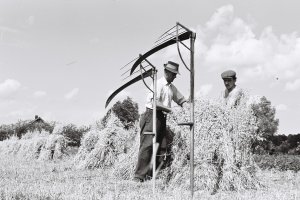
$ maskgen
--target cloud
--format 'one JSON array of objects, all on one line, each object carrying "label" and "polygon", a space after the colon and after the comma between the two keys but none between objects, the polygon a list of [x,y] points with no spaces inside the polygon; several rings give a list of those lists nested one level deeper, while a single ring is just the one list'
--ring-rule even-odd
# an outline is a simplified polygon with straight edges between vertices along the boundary
[{"label": "cloud", "polygon": [[299,89],[300,87],[300,79],[296,79],[295,81],[291,82],[287,82],[285,86],[285,89],[288,91],[294,91]]},{"label": "cloud", "polygon": [[34,97],[38,98],[46,96],[48,94],[44,91],[37,91],[35,92],[34,93]]},{"label": "cloud", "polygon": [[279,105],[275,105],[277,106],[275,107],[277,111],[284,111],[288,109],[288,106],[284,104],[277,104]]},{"label": "cloud", "polygon": [[8,79],[6,80],[2,83],[0,83],[0,97],[8,97],[14,94],[20,89],[21,85],[17,80],[12,79]]},{"label": "cloud", "polygon": [[212,90],[213,86],[212,84],[204,84],[206,85],[202,85],[198,91],[197,91],[195,96],[198,97],[203,96],[207,96],[211,90]]},{"label": "cloud", "polygon": [[100,41],[100,39],[96,37],[91,39],[90,39],[89,43],[90,41],[90,44],[98,44]]},{"label": "cloud", "polygon": [[31,26],[34,25],[35,21],[35,16],[29,16],[27,20],[26,21],[27,24]]},{"label": "cloud", "polygon": [[73,89],[64,95],[64,97],[66,100],[70,100],[74,98],[74,97],[78,95],[79,91],[79,88],[75,88]]},{"label": "cloud", "polygon": [[[255,22],[245,20],[236,16],[233,5],[228,5],[220,8],[216,11],[204,26],[197,26],[197,38],[195,46],[197,50],[195,57],[198,64],[213,71],[218,70],[218,71],[230,68],[238,71],[240,75],[246,79],[245,81],[250,80],[254,77],[263,80],[273,80],[278,77],[284,83],[288,82],[300,76],[300,38],[297,33],[293,32],[288,34],[276,35],[273,31],[271,26],[264,27],[260,35],[253,31]],[[176,54],[175,50],[173,53]]]}]

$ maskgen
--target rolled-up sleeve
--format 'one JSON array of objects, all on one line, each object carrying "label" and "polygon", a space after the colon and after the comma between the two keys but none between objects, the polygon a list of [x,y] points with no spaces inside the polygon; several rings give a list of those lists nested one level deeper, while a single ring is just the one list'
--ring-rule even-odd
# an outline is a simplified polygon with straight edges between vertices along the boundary
[{"label": "rolled-up sleeve", "polygon": [[177,103],[178,105],[182,105],[183,103],[187,101],[185,98],[174,85],[172,85],[173,95],[173,101]]}]

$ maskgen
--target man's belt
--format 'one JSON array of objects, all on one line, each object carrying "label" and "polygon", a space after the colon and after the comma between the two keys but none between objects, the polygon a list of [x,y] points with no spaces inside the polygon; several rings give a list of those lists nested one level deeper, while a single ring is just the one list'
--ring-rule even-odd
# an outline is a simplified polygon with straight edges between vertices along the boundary
[{"label": "man's belt", "polygon": [[[165,112],[161,110],[157,110],[157,114],[158,113],[162,114],[166,117],[168,113]],[[153,110],[153,109],[146,107],[146,112],[151,112],[152,114]]]}]

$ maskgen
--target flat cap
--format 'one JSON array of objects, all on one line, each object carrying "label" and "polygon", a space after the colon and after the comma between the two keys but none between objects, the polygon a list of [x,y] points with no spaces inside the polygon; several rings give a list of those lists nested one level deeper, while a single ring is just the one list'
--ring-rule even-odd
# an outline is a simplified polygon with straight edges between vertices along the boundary
[{"label": "flat cap", "polygon": [[224,71],[221,75],[222,79],[231,78],[235,78],[236,76],[236,72],[232,70],[226,70],[228,71]]}]

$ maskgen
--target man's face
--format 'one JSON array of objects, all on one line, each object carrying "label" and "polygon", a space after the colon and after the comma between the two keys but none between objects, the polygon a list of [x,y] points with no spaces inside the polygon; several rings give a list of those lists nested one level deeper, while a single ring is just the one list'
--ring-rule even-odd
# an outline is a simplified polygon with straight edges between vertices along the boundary
[{"label": "man's face", "polygon": [[230,78],[226,78],[224,79],[223,79],[225,87],[227,88],[227,90],[231,91],[235,86],[236,79]]},{"label": "man's face", "polygon": [[165,70],[165,77],[168,83],[172,83],[174,79],[175,79],[177,74],[169,71],[167,70]]}]

